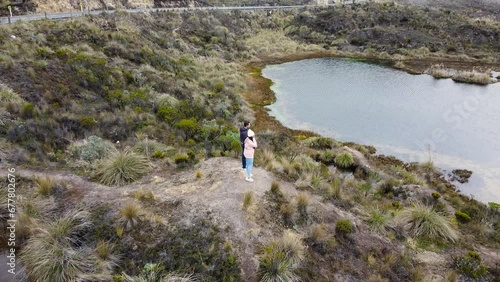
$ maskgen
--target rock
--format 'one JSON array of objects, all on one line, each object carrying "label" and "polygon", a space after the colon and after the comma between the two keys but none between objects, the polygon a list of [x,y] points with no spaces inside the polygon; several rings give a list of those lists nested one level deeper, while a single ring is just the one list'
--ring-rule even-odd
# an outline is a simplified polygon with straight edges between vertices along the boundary
[{"label": "rock", "polygon": [[463,169],[457,169],[453,170],[451,175],[450,181],[457,181],[461,183],[467,183],[473,172],[469,170]]}]

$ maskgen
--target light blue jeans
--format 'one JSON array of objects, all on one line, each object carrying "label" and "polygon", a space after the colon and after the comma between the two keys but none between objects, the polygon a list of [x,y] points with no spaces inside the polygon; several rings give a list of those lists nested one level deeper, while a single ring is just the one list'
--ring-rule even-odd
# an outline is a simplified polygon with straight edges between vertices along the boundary
[{"label": "light blue jeans", "polygon": [[247,178],[251,178],[251,174],[253,165],[253,158],[246,158],[246,166]]}]

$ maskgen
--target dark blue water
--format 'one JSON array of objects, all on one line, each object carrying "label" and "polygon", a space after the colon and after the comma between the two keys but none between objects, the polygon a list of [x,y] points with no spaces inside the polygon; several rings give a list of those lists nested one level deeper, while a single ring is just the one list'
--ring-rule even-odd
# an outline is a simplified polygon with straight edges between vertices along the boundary
[{"label": "dark blue water", "polygon": [[431,159],[437,166],[447,169],[466,168],[474,172],[468,184],[459,186],[462,192],[484,202],[494,201],[500,203],[500,83],[484,86],[455,83],[451,79],[437,80],[428,75],[413,75],[380,65],[335,58],[323,58],[306,60],[267,66],[263,71],[263,75],[274,82],[272,89],[276,94],[277,102],[270,106],[271,114],[289,128],[311,130],[338,140],[374,145],[380,153],[394,155],[406,161],[415,161],[424,162]]}]

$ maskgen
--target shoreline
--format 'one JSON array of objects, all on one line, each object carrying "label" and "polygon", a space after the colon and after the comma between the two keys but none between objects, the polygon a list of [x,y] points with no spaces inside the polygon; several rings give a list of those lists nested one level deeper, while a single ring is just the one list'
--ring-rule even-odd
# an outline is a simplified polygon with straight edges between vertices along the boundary
[{"label": "shoreline", "polygon": [[[417,56],[400,59],[389,57],[382,54],[369,54],[361,52],[352,52],[332,51],[324,50],[326,51],[303,52],[292,54],[262,55],[258,59],[258,61],[250,61],[247,65],[262,68],[270,64],[278,64],[307,59],[322,58],[340,58],[358,60],[372,62],[376,63],[406,72],[413,75],[427,74],[432,75],[426,72],[433,66],[442,65],[448,69],[456,71],[490,71],[500,72],[500,64],[496,63],[487,63],[477,59],[465,58],[458,56],[451,55],[439,56],[429,56],[417,57]],[[491,84],[500,83],[499,78]],[[478,83],[470,83],[475,84],[481,85]],[[436,77],[434,79],[440,79]]]},{"label": "shoreline", "polygon": [[[254,112],[255,117],[254,126],[256,130],[270,130],[279,133],[295,135],[303,135],[307,137],[318,136],[323,136],[313,131],[292,129],[285,126],[274,117],[269,114],[269,110],[266,107],[276,102],[276,95],[271,89],[273,82],[269,79],[262,76],[262,69],[268,65],[278,64],[308,59],[319,58],[342,58],[368,60],[374,62],[385,61],[384,65],[395,69],[399,69],[390,64],[394,62],[386,60],[371,60],[363,58],[343,57],[336,54],[320,52],[302,53],[277,56],[261,57],[259,61],[253,61],[244,66],[247,73],[246,83],[249,88],[244,94],[244,99],[248,102],[250,107]],[[460,187],[456,184],[444,177],[443,181],[447,183],[449,187],[461,196],[470,199],[470,197],[460,191]],[[358,145],[369,146],[373,146],[370,144],[359,144],[348,141],[342,141],[336,140],[350,147]],[[407,163],[392,155],[382,155],[382,156],[391,158],[406,165],[410,166],[415,163]],[[444,176],[444,170],[440,167],[435,168]],[[478,202],[487,205],[487,203],[471,198]],[[462,62],[463,67],[468,62]],[[419,66],[426,66],[423,62]],[[420,73],[415,73],[407,72],[411,74],[422,74]],[[463,170],[468,168],[459,168]]]}]

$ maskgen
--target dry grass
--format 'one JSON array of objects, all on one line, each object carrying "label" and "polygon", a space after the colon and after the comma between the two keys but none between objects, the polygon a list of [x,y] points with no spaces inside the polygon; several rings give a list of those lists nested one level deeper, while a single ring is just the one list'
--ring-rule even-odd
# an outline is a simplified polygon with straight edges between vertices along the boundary
[{"label": "dry grass", "polygon": [[302,242],[302,238],[296,233],[290,230],[285,230],[279,243],[282,252],[284,252],[287,257],[294,265],[299,264],[304,260],[306,252],[306,245]]},{"label": "dry grass", "polygon": [[201,169],[197,169],[195,172],[195,175],[196,179],[201,179],[204,175]]},{"label": "dry grass", "polygon": [[120,211],[121,220],[125,229],[128,229],[133,227],[141,220],[144,215],[143,211],[142,213],[142,208],[137,204],[133,202],[125,205]]},{"label": "dry grass", "polygon": [[243,203],[243,209],[246,210],[247,210],[249,206],[253,204],[254,200],[254,192],[252,191],[247,191],[244,196]]},{"label": "dry grass", "polygon": [[454,75],[453,75],[452,79],[457,82],[459,82],[473,84],[487,85],[488,84],[493,83],[493,79],[491,78],[489,73],[483,73],[476,71],[459,71],[459,72]]},{"label": "dry grass", "polygon": [[296,175],[296,168],[293,162],[291,162],[288,158],[284,157],[281,157],[280,160],[281,166],[283,167],[283,171],[288,175],[293,177],[294,176]]},{"label": "dry grass", "polygon": [[272,181],[270,191],[273,195],[283,195],[283,193],[281,189],[281,186],[279,182],[275,180]]},{"label": "dry grass", "polygon": [[141,178],[144,174],[148,172],[151,166],[148,160],[145,158],[132,152],[119,152],[121,153],[114,154],[100,162],[97,174],[101,183],[109,186],[116,185],[124,185],[135,181]]},{"label": "dry grass", "polygon": [[294,215],[297,208],[296,209],[296,205],[294,202],[291,202],[287,203],[283,203],[280,207],[280,212],[286,225],[291,225],[293,220]]},{"label": "dry grass", "polygon": [[36,194],[46,197],[50,196],[55,185],[55,183],[52,178],[48,177],[43,177],[45,178],[37,178],[35,179],[36,187]]},{"label": "dry grass", "polygon": [[141,188],[134,192],[134,198],[138,200],[154,200],[154,194],[151,190],[147,190],[145,191]]},{"label": "dry grass", "polygon": [[253,55],[260,54],[268,54],[293,53],[307,51],[320,51],[323,49],[319,46],[315,45],[303,44],[293,40],[286,35],[285,31],[281,30],[263,30],[246,40],[246,44],[252,51]]},{"label": "dry grass", "polygon": [[452,76],[452,75],[449,71],[444,68],[444,65],[440,64],[441,65],[434,65],[428,70],[428,74],[438,79],[447,78],[451,78]]},{"label": "dry grass", "polygon": [[309,203],[309,196],[305,193],[299,193],[296,197],[297,207],[299,214],[304,217],[305,216],[307,216],[307,210]]},{"label": "dry grass", "polygon": [[21,260],[26,267],[26,271],[29,277],[34,281],[76,281],[90,274],[97,276],[111,278],[104,270],[97,267],[97,257],[93,254],[92,250],[82,247],[75,248],[74,246],[80,244],[78,235],[85,231],[90,226],[90,222],[88,219],[89,213],[77,210],[68,212],[62,217],[46,225],[47,229],[39,228],[36,235],[28,240],[20,255]]},{"label": "dry grass", "polygon": [[19,106],[26,102],[16,93],[13,90],[2,84],[0,84],[0,107],[4,107],[11,103]]},{"label": "dry grass", "polygon": [[419,202],[415,202],[412,207],[407,208],[403,210],[397,215],[395,219],[397,223],[402,225],[409,233],[410,236],[415,237],[421,237],[431,239],[442,239],[454,242],[458,239],[458,233],[451,223],[450,219],[445,216],[440,214],[432,209],[432,207],[427,206]]}]

